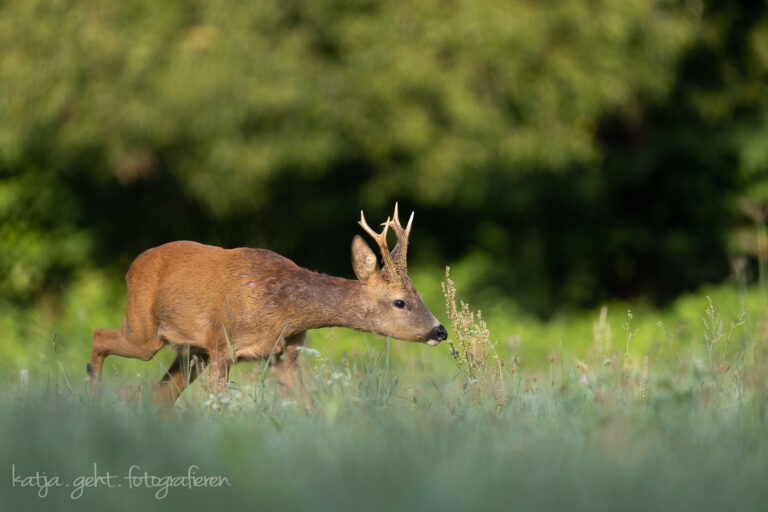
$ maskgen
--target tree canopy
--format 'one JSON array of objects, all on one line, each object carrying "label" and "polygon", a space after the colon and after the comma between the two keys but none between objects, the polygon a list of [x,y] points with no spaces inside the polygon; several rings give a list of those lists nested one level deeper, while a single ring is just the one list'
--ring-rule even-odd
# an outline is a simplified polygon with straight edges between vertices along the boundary
[{"label": "tree canopy", "polygon": [[0,2],[0,293],[14,301],[29,301],[87,265],[123,265],[144,248],[173,239],[190,238],[214,243],[271,247],[308,266],[348,273],[348,245],[360,207],[385,216],[395,199],[416,210],[421,261],[475,258],[482,269],[477,285],[525,298],[531,310],[546,312],[556,303],[589,304],[609,293],[663,298],[728,273],[729,237],[737,221],[735,199],[743,195],[759,206],[768,196],[768,19],[764,2],[638,0],[585,2],[475,1],[375,2],[363,0],[271,1],[240,3],[222,1],[21,0]]}]

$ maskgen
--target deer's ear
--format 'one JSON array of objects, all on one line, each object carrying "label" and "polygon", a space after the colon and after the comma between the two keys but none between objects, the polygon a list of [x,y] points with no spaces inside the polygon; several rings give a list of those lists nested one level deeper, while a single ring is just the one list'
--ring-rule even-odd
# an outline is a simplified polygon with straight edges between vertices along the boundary
[{"label": "deer's ear", "polygon": [[374,253],[363,239],[359,236],[355,236],[352,243],[352,265],[355,274],[360,281],[365,283],[375,276],[379,274],[379,270],[376,257]]}]

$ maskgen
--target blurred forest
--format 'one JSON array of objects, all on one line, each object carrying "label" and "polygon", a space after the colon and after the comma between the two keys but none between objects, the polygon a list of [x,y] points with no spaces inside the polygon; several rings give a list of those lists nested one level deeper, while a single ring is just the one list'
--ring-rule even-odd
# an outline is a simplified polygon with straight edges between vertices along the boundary
[{"label": "blurred forest", "polygon": [[361,207],[371,220],[384,220],[397,199],[404,210],[415,210],[412,265],[471,264],[475,297],[510,297],[531,313],[546,315],[559,305],[590,306],[608,297],[644,297],[660,303],[701,284],[727,279],[735,256],[755,257],[752,223],[762,226],[768,190],[768,4],[765,0],[477,1],[264,0],[257,2],[178,0],[0,0],[0,298],[18,307],[61,292],[84,269],[101,268],[120,279],[137,253],[169,240],[187,239],[227,246],[269,247],[303,266],[350,277],[349,248]]}]

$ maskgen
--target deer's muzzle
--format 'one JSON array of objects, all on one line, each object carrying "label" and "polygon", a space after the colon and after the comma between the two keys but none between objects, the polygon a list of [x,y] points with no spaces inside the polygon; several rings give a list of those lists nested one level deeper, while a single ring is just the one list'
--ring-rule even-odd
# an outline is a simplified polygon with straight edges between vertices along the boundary
[{"label": "deer's muzzle", "polygon": [[446,339],[448,334],[446,328],[441,324],[439,324],[430,331],[425,337],[425,343],[431,346],[436,346],[442,341]]}]

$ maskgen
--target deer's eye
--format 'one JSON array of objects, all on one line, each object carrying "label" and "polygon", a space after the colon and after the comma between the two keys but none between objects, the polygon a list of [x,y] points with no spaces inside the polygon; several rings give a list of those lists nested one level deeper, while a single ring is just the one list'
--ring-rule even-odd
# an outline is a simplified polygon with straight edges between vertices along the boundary
[{"label": "deer's eye", "polygon": [[393,302],[393,305],[397,308],[401,309],[405,308],[405,302],[402,300],[398,299]]}]

